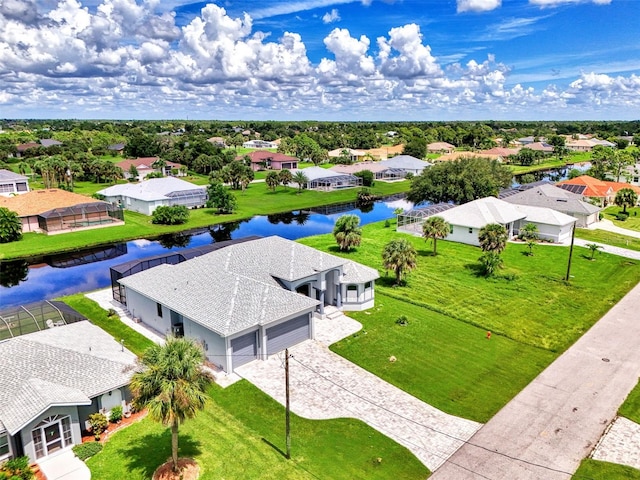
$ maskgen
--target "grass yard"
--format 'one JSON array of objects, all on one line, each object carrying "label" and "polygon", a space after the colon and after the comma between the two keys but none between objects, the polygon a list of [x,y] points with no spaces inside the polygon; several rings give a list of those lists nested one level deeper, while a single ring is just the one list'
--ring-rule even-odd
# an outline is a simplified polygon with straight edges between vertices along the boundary
[{"label": "grass yard", "polygon": [[606,244],[631,250],[640,251],[640,239],[603,230],[576,229],[576,237],[593,242],[598,242]]},{"label": "grass yard", "polygon": [[518,175],[544,170],[556,168],[561,168],[567,165],[567,159],[566,157],[559,161],[556,157],[550,157],[543,161],[529,166],[515,165],[509,165],[514,175]]},{"label": "grass yard", "polygon": [[[575,247],[571,282],[565,283],[562,279],[566,271],[568,247],[538,245],[532,257],[525,256],[526,246],[510,243],[504,253],[505,268],[497,278],[485,278],[477,275],[479,248],[443,241],[438,242],[438,256],[432,256],[432,245],[420,238],[398,233],[377,223],[363,227],[362,245],[348,255],[338,252],[332,234],[301,239],[301,243],[355,260],[378,269],[383,277],[376,284],[376,307],[370,311],[350,314],[364,325],[365,330],[331,346],[334,351],[406,391],[446,412],[481,422],[487,421],[563,351],[573,343],[628,291],[640,281],[640,263],[605,254],[599,255],[596,261],[587,260],[587,249]],[[400,236],[409,239],[418,251],[418,268],[409,274],[407,286],[395,287],[393,278],[382,270],[380,252],[389,240]],[[400,314],[408,317],[409,325],[403,328],[394,323]],[[391,354],[398,359],[394,364],[387,361]],[[486,339],[487,329],[493,333],[491,340]]]},{"label": "grass yard", "polygon": [[630,393],[618,411],[618,415],[622,416],[628,419],[640,424],[640,381]]},{"label": "grass yard", "polygon": [[[306,190],[299,194],[296,188],[278,187],[275,192],[268,189],[265,183],[252,184],[244,191],[234,191],[239,205],[235,213],[228,215],[220,215],[207,208],[190,210],[190,219],[185,225],[168,226],[151,224],[151,217],[133,212],[125,211],[125,225],[49,236],[36,233],[26,233],[20,241],[3,244],[0,259],[12,259],[57,252],[71,251],[76,249],[140,238],[152,238],[160,235],[227,222],[250,218],[255,215],[265,215],[337,203],[350,202],[356,199],[358,188],[353,188],[330,192]],[[372,190],[378,195],[386,195],[408,191],[410,185],[409,180],[390,183],[378,182]]]},{"label": "grass yard", "polygon": [[590,459],[584,459],[579,468],[573,476],[571,480],[640,480],[640,470],[627,466]]},{"label": "grass yard", "polygon": [[611,220],[615,225],[629,230],[640,231],[640,207],[634,207],[626,209],[629,216],[626,220],[622,221],[616,219],[616,214],[622,213],[623,209],[621,207],[613,205],[602,211],[603,218]]}]

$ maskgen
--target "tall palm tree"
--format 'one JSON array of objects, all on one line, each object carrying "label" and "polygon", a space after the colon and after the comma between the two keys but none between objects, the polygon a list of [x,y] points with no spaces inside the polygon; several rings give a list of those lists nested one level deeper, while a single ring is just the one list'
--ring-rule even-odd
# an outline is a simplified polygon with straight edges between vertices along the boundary
[{"label": "tall palm tree", "polygon": [[499,224],[495,223],[493,224],[489,224],[480,229],[478,237],[481,249],[486,252],[490,252],[501,253],[506,248],[506,244],[508,240],[508,234],[506,228]]},{"label": "tall palm tree", "polygon": [[403,238],[395,239],[386,244],[382,252],[383,265],[385,269],[394,271],[396,278],[396,284],[401,284],[403,276],[406,272],[413,270],[416,266],[416,260],[417,252],[411,243]]},{"label": "tall palm tree", "polygon": [[433,251],[434,255],[437,255],[437,239],[445,238],[450,232],[450,226],[448,222],[446,222],[444,218],[439,216],[431,216],[423,224],[423,236],[425,237],[425,241],[431,237],[433,240]]},{"label": "tall palm tree", "polygon": [[342,215],[337,219],[333,230],[333,234],[339,246],[341,251],[348,251],[353,247],[359,246],[361,242],[361,238],[362,230],[359,226],[360,222],[360,218],[354,214]]},{"label": "tall palm tree", "polygon": [[193,418],[199,410],[203,409],[208,398],[206,392],[213,379],[209,373],[205,372],[202,368],[205,357],[201,348],[192,339],[169,337],[164,345],[154,345],[145,351],[140,361],[141,369],[134,374],[130,386],[134,399],[134,404],[139,408],[147,408],[151,419],[171,427],[173,471],[177,471],[178,463],[178,426],[188,418]]}]

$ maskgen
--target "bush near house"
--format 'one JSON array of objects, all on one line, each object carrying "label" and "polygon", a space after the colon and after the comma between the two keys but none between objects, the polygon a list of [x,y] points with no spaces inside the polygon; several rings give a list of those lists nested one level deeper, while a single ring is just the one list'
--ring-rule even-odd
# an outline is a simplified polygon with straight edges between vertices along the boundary
[{"label": "bush near house", "polygon": [[102,443],[98,442],[88,442],[76,445],[72,449],[74,453],[80,460],[84,461],[100,452],[103,448]]},{"label": "bush near house", "polygon": [[29,465],[29,459],[27,456],[23,456],[8,460],[0,466],[0,480],[31,480],[35,478],[35,474]]},{"label": "bush near house", "polygon": [[179,205],[173,206],[160,206],[155,209],[152,216],[152,224],[173,225],[178,225],[186,223],[189,218],[189,211],[185,206]]}]

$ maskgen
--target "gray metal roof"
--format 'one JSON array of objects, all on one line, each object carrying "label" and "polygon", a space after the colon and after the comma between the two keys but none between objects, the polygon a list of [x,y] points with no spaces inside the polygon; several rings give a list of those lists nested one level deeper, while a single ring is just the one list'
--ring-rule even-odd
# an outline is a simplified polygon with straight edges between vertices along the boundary
[{"label": "gray metal roof", "polygon": [[400,155],[378,162],[388,168],[406,169],[415,170],[421,170],[433,164],[422,160],[421,160],[409,155]]},{"label": "gray metal roof", "polygon": [[186,181],[173,177],[153,178],[139,183],[118,184],[96,192],[107,197],[112,197],[119,196],[128,197],[145,201],[150,201],[166,199],[177,192],[184,192],[199,191],[204,193],[206,187],[196,185]]},{"label": "gray metal roof", "polygon": [[27,181],[28,179],[26,176],[20,175],[6,169],[0,169],[0,181],[8,181],[12,182],[19,181]]},{"label": "gray metal roof", "polygon": [[150,298],[224,336],[239,332],[254,325],[266,324],[283,317],[314,308],[318,302],[305,296],[284,289],[278,280],[289,282],[313,277],[320,272],[344,267],[345,282],[371,281],[380,276],[377,271],[353,262],[277,236],[272,236],[227,247],[176,265],[164,265],[120,279],[120,283]]},{"label": "gray metal roof", "polygon": [[87,321],[81,321],[73,324],[52,328],[10,339],[0,343],[0,357],[3,363],[0,372],[0,432],[3,426],[12,436],[29,422],[53,405],[71,405],[90,404],[91,398],[129,383],[135,367],[135,355],[124,348],[107,333]]},{"label": "gray metal roof", "polygon": [[582,200],[582,196],[558,187],[554,185],[549,184],[547,185],[541,185],[504,198],[505,202],[516,204],[550,208],[557,211],[568,214],[580,214],[589,215],[598,212],[602,209]]}]

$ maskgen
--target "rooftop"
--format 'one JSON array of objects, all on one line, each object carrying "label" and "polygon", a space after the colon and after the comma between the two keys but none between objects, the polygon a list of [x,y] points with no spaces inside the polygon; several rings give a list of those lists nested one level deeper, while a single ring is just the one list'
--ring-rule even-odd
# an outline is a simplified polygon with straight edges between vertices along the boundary
[{"label": "rooftop", "polygon": [[164,177],[145,180],[139,183],[118,184],[96,192],[107,197],[120,196],[124,196],[149,201],[165,199],[170,194],[176,192],[183,192],[197,190],[206,190],[206,187],[196,185],[186,181],[173,177]]},{"label": "rooftop", "polygon": [[571,214],[579,213],[588,215],[598,212],[602,209],[582,200],[583,196],[549,184],[528,189],[504,198],[503,200],[509,203],[516,204],[550,208],[554,210]]},{"label": "rooftop", "polygon": [[459,225],[476,228],[481,228],[489,224],[496,223],[504,225],[526,217],[526,214],[516,209],[514,205],[498,199],[494,197],[487,197],[481,199],[475,200],[445,211],[439,214],[442,217],[449,223],[453,225]]},{"label": "rooftop", "polygon": [[49,189],[45,190],[36,190],[12,197],[0,197],[0,207],[5,207],[15,212],[21,217],[39,215],[57,208],[63,208],[86,204],[95,204],[108,203],[82,195],[58,189]]},{"label": "rooftop", "polygon": [[0,182],[4,182],[9,181],[7,182],[27,181],[28,177],[13,172],[9,170],[4,169],[0,169]]}]

